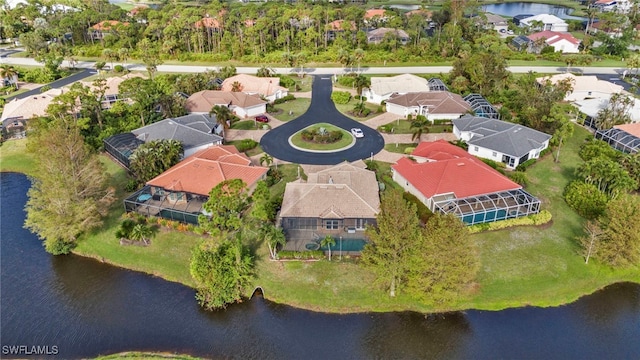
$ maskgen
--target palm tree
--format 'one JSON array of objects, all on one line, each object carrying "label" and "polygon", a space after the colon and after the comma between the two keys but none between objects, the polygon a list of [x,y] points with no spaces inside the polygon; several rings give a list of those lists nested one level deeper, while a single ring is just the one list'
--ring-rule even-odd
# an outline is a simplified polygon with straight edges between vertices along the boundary
[{"label": "palm tree", "polygon": [[271,68],[269,68],[263,65],[257,71],[256,76],[259,77],[271,77],[275,75],[275,70]]},{"label": "palm tree", "polygon": [[265,153],[260,157],[259,162],[260,160],[260,165],[266,164],[267,167],[271,166],[271,165],[273,162],[273,157],[268,154],[269,153]]},{"label": "palm tree", "polygon": [[155,232],[153,227],[140,223],[134,226],[131,230],[129,236],[130,240],[137,241],[141,241],[145,244],[148,245],[151,237],[153,237]]},{"label": "palm tree", "polygon": [[344,65],[345,69],[346,68],[352,63],[353,59],[351,55],[347,50],[342,49],[338,51],[337,58],[336,60],[340,63]]},{"label": "palm tree", "polygon": [[111,62],[111,69],[112,71],[114,66],[113,63],[114,59],[117,57],[117,53],[112,50],[108,48],[106,48],[102,50],[102,55],[104,56],[105,60]]},{"label": "palm tree", "polygon": [[361,98],[363,88],[365,88],[371,86],[371,82],[369,78],[363,75],[359,75],[354,78],[354,83],[353,83],[356,88],[357,92],[357,93]]},{"label": "palm tree", "polygon": [[360,72],[360,68],[361,62],[364,58],[365,56],[365,52],[363,49],[359,48],[358,48],[354,50],[353,55],[353,60],[357,62],[358,64],[358,73]]},{"label": "palm tree", "polygon": [[331,246],[335,246],[336,243],[334,238],[332,236],[328,235],[323,238],[320,245],[322,246],[326,246],[328,249],[329,257],[329,261],[331,261]]},{"label": "palm tree", "polygon": [[267,223],[261,227],[259,231],[260,236],[266,243],[268,247],[271,259],[277,259],[277,249],[278,245],[282,245],[286,244],[286,239],[284,234],[282,230],[270,223]]},{"label": "palm tree", "polygon": [[243,89],[243,87],[241,83],[237,81],[236,81],[231,84],[231,91],[234,92],[241,92]]},{"label": "palm tree", "polygon": [[225,134],[225,130],[229,129],[230,126],[230,122],[233,117],[233,113],[229,110],[230,109],[226,106],[215,105],[209,113],[210,116],[215,114],[217,123],[223,126],[223,139]]},{"label": "palm tree", "polygon": [[14,86],[17,91],[18,89],[18,80],[17,82],[18,73],[16,69],[11,65],[5,64],[1,65],[0,66],[0,77],[7,81]]},{"label": "palm tree", "polygon": [[412,130],[412,141],[419,140],[420,142],[422,134],[428,134],[430,130],[429,129],[430,121],[423,115],[418,115],[414,121],[413,120],[410,127]]},{"label": "palm tree", "polygon": [[130,53],[128,48],[120,48],[117,53],[118,57],[123,63],[124,68],[127,69],[127,65],[126,64]]}]

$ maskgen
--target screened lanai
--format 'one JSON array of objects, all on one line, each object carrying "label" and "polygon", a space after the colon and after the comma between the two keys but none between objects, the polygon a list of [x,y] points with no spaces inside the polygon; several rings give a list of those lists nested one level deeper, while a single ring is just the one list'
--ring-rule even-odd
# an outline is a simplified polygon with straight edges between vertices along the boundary
[{"label": "screened lanai", "polygon": [[453,214],[460,218],[467,225],[471,225],[509,219],[537,213],[540,211],[540,200],[521,189],[506,191],[458,199],[452,194],[437,195],[433,197],[434,205],[434,210],[447,214]]},{"label": "screened lanai", "polygon": [[441,79],[437,78],[429,78],[428,83],[430,91],[446,91],[450,90],[448,88]]},{"label": "screened lanai", "polygon": [[203,213],[203,205],[209,197],[200,195],[183,192],[168,192],[162,189],[146,186],[128,197],[124,202],[126,212],[136,212],[146,216],[154,216],[185,223],[198,224],[198,216]]},{"label": "screened lanai", "polygon": [[615,128],[604,130],[599,130],[595,132],[595,138],[606,142],[613,148],[624,153],[633,154],[637,153],[640,148],[640,138],[628,133],[623,130]]},{"label": "screened lanai", "polygon": [[132,153],[144,142],[136,137],[133,133],[125,133],[112,136],[103,140],[105,151],[128,169],[130,165],[129,159]]},{"label": "screened lanai", "polygon": [[464,97],[464,99],[471,107],[477,116],[486,118],[495,119],[500,119],[500,116],[497,110],[483,97],[479,94],[473,93]]}]

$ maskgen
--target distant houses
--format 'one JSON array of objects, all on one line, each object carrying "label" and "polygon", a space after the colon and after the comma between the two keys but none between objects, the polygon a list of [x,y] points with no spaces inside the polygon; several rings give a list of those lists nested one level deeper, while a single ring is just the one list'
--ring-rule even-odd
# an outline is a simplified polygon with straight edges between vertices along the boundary
[{"label": "distant houses", "polygon": [[[530,45],[535,44],[540,40],[544,41],[544,45],[553,47],[555,52],[568,53],[579,53],[580,40],[576,38],[568,32],[561,32],[545,30],[546,31],[537,32],[529,35],[528,38],[531,40]],[[529,48],[536,52],[540,52],[541,48],[536,48],[534,46]]]},{"label": "distant houses", "polygon": [[625,90],[622,86],[614,84],[608,81],[598,79],[596,76],[586,75],[579,76],[569,73],[562,73],[549,76],[540,77],[536,79],[538,83],[542,84],[549,82],[554,85],[562,81],[568,81],[572,86],[572,90],[568,92],[564,99],[567,101],[576,101],[595,98],[609,97],[613,94],[620,93]]},{"label": "distant houses", "polygon": [[538,31],[568,32],[568,23],[554,15],[548,14],[541,14],[519,19],[518,23],[520,27],[527,27],[533,30]]},{"label": "distant houses", "polygon": [[371,77],[371,86],[367,89],[363,89],[362,95],[367,98],[367,101],[372,103],[379,104],[383,101],[385,101],[395,94],[404,94],[414,92],[425,92],[430,91],[429,81],[427,79],[411,74],[404,74],[391,77]]}]

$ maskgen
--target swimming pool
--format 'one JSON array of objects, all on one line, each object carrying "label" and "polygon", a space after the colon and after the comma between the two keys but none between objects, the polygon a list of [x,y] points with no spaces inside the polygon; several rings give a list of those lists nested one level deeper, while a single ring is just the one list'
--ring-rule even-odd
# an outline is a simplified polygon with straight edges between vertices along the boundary
[{"label": "swimming pool", "polygon": [[[331,248],[332,251],[362,251],[364,247],[368,242],[367,240],[363,239],[335,239],[335,245],[332,245]],[[326,251],[329,249],[325,246],[321,246],[319,250]]]}]

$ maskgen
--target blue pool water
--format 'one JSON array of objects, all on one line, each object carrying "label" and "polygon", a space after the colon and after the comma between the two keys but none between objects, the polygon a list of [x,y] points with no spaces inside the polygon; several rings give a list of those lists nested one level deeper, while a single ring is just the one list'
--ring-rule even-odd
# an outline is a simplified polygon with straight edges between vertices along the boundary
[{"label": "blue pool water", "polygon": [[[341,240],[336,238],[335,245],[331,246],[331,251],[362,251],[364,247],[367,243],[367,241],[363,239],[345,239]],[[324,246],[319,249],[327,252],[328,248]]]}]

